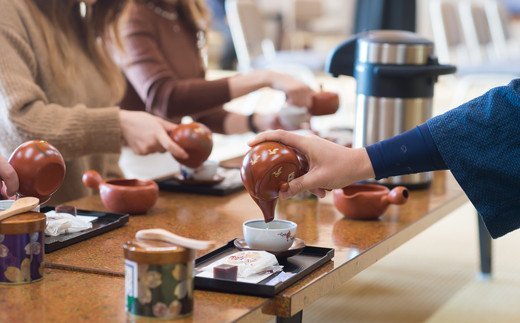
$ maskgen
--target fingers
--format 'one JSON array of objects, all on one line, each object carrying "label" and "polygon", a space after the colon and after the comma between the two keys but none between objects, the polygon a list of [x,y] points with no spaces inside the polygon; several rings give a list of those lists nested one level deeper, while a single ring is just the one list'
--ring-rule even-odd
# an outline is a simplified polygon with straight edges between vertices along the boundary
[{"label": "fingers", "polygon": [[173,123],[163,119],[159,117],[157,117],[157,119],[159,122],[168,133],[178,127],[177,126],[177,125]]},{"label": "fingers", "polygon": [[274,130],[272,131],[266,131],[259,134],[248,142],[248,146],[253,146],[262,142],[267,141],[275,141],[280,142],[293,147],[299,149],[303,147],[302,140],[306,137],[299,135],[287,131],[281,130]]},{"label": "fingers", "polygon": [[287,199],[305,191],[312,187],[310,187],[307,179],[308,175],[304,175],[302,176],[297,178],[288,183],[288,185],[282,188],[284,189],[279,192],[279,197],[282,199]]},{"label": "fingers", "polygon": [[173,141],[166,132],[167,131],[160,131],[157,135],[157,139],[163,148],[165,149],[176,157],[182,159],[187,159],[188,155],[185,150],[181,148],[178,144]]},{"label": "fingers", "polygon": [[16,172],[12,166],[4,158],[0,158],[0,180],[4,182],[6,187],[6,193],[8,196],[12,196],[18,191],[19,185],[19,181],[18,176]]},{"label": "fingers", "polygon": [[324,198],[326,195],[326,190],[320,188],[318,189],[310,189],[309,191],[313,194],[320,198]]}]

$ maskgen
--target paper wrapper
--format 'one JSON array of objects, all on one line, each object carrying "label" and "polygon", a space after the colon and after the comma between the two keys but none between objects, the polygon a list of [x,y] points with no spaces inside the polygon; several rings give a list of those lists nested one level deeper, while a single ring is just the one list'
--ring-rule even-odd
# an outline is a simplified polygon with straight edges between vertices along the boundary
[{"label": "paper wrapper", "polygon": [[201,269],[196,275],[197,277],[213,278],[213,268],[222,264],[226,264],[238,266],[237,281],[252,283],[257,283],[272,275],[273,273],[281,271],[284,268],[278,262],[276,258],[273,254],[263,251],[241,251],[220,259]]}]

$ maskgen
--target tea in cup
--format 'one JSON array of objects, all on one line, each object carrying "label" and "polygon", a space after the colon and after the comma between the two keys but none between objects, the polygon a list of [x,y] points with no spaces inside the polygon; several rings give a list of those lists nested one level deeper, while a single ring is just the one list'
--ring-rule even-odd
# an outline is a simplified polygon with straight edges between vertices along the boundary
[{"label": "tea in cup", "polygon": [[204,181],[208,180],[212,180],[214,179],[218,169],[218,162],[210,160],[205,161],[203,165],[197,168],[191,168],[181,165],[181,173],[184,179]]},{"label": "tea in cup", "polygon": [[291,221],[283,220],[274,220],[268,223],[266,223],[263,219],[259,220],[252,220],[244,222],[243,227],[243,232],[244,238],[250,249],[263,250],[273,252],[278,252],[288,250],[292,245],[294,241],[297,228],[297,224]]}]

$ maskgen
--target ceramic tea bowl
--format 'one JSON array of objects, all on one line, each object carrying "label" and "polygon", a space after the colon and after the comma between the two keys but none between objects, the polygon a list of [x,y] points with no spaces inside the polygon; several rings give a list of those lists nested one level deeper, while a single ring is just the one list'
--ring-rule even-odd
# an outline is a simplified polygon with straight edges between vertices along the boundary
[{"label": "ceramic tea bowl", "polygon": [[45,141],[39,140],[33,140],[24,143],[15,149],[9,159],[9,163],[13,166],[18,175],[19,181],[19,188],[18,192],[19,196],[30,196],[38,198],[42,204],[46,202],[61,186],[65,177],[66,168],[64,160],[61,154],[56,148]]},{"label": "ceramic tea bowl", "polygon": [[83,174],[82,182],[85,186],[94,189],[99,190],[101,200],[104,206],[111,212],[129,214],[144,214],[156,203],[158,196],[158,185],[153,181],[149,180],[127,179],[118,179],[104,180],[99,173],[93,170],[89,170]]},{"label": "ceramic tea bowl", "polygon": [[288,250],[292,245],[294,241],[297,228],[297,224],[291,221],[283,220],[275,220],[266,224],[264,220],[251,220],[243,223],[243,231],[244,239],[249,247],[252,249],[274,252],[278,252]]},{"label": "ceramic tea bowl", "polygon": [[285,184],[307,172],[308,168],[308,164],[305,158],[300,155],[295,149],[277,142],[263,142],[251,148],[244,158],[242,163],[241,172],[241,177],[246,189],[255,201],[263,211],[266,222],[271,221],[274,217],[274,210],[279,193],[280,188]]},{"label": "ceramic tea bowl", "polygon": [[173,141],[175,142],[185,150],[189,157],[186,159],[178,159],[174,157],[178,162],[190,168],[194,169],[200,167],[208,158],[211,153],[213,147],[212,132],[205,125],[195,122],[188,124],[180,124],[169,134]]},{"label": "ceramic tea bowl", "polygon": [[324,90],[317,92],[313,95],[312,100],[312,104],[309,108],[309,113],[314,116],[328,115],[336,113],[339,107],[339,95],[333,92],[323,91]]},{"label": "ceramic tea bowl", "polygon": [[205,181],[213,180],[217,174],[218,168],[218,162],[211,160],[207,160],[199,167],[194,169],[181,165],[181,173],[184,179],[190,180]]},{"label": "ceramic tea bowl", "polygon": [[333,190],[333,202],[337,209],[347,218],[365,220],[376,219],[384,213],[390,204],[394,204],[398,205],[406,203],[409,193],[405,187],[399,186],[391,190],[382,185],[374,184],[353,184],[342,189]]}]

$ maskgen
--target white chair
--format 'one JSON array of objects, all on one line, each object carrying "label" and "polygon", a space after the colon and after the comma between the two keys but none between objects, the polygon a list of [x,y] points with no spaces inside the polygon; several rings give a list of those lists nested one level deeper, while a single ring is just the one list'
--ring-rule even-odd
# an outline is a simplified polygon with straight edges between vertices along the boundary
[{"label": "white chair", "polygon": [[264,22],[261,12],[253,0],[226,0],[226,11],[240,70],[245,71],[257,68],[265,68],[272,64],[286,64],[302,65],[314,71],[322,71],[327,57],[326,53],[319,53],[308,50],[282,51],[277,51],[272,40],[266,37]]},{"label": "white chair", "polygon": [[433,34],[439,60],[444,63],[457,64],[459,75],[476,74],[505,74],[511,77],[518,77],[520,73],[519,65],[510,60],[500,60],[492,41],[490,24],[484,8],[484,2],[479,0],[467,1],[434,0],[430,2],[430,14]]}]

